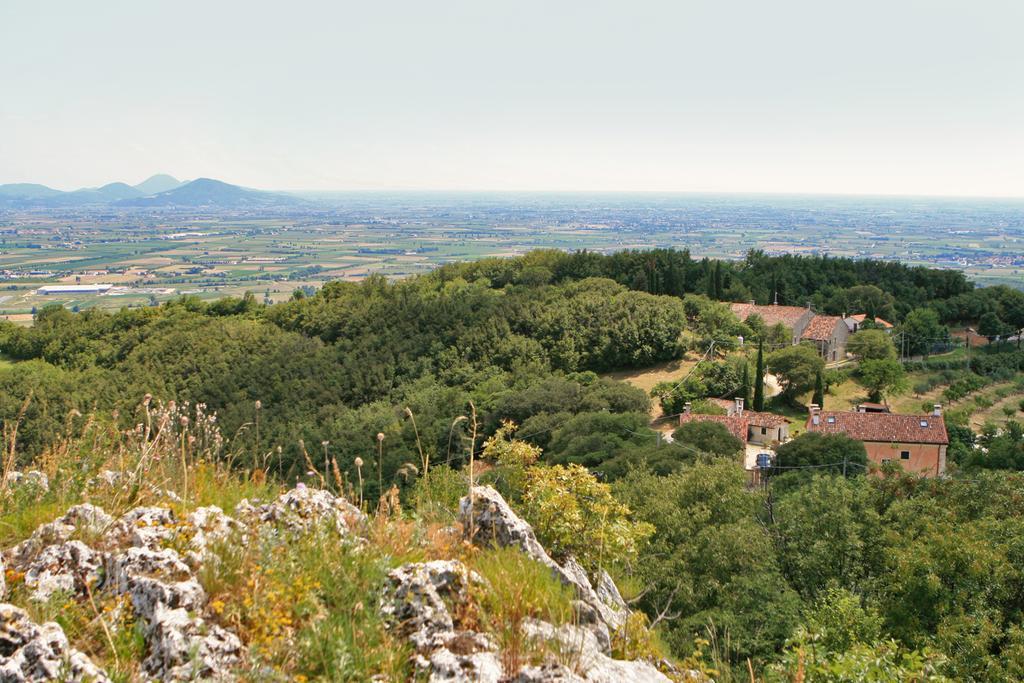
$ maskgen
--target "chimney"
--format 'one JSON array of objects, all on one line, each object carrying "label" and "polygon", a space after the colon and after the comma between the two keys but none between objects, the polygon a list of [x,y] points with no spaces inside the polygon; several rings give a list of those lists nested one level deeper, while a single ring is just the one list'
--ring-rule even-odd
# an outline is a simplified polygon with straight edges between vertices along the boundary
[{"label": "chimney", "polygon": [[856,412],[861,413],[867,412],[866,411],[866,410],[861,404],[857,404],[856,407]]},{"label": "chimney", "polygon": [[942,405],[940,404],[934,404],[933,407],[933,416],[938,417],[942,416]]},{"label": "chimney", "polygon": [[811,417],[811,421],[814,426],[820,425],[820,407],[816,404],[809,404],[809,412]]},{"label": "chimney", "polygon": [[752,306],[756,305],[756,301],[752,299],[750,300],[748,300],[748,304]]},{"label": "chimney", "polygon": [[735,414],[742,417],[744,410],[744,397],[736,397],[735,400]]},{"label": "chimney", "polygon": [[692,403],[687,401],[684,405],[684,409],[683,410],[684,414],[690,414],[692,410]]}]

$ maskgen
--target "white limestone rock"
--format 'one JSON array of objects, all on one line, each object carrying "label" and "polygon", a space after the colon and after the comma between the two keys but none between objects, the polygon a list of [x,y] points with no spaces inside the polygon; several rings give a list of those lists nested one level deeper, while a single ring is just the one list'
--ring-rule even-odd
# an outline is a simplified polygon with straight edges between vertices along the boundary
[{"label": "white limestone rock", "polygon": [[90,548],[80,541],[75,540],[55,545],[47,545],[28,565],[24,576],[25,585],[31,589],[30,599],[45,603],[54,593],[61,592],[72,595],[83,594],[86,589],[86,584],[93,585],[98,581],[104,558],[102,554]]},{"label": "white limestone rock", "polygon": [[53,622],[38,625],[31,621],[24,610],[9,604],[0,604],[0,681],[7,683],[28,683],[58,681],[70,683],[109,683],[109,677],[93,663],[86,655],[71,647],[61,627]]}]

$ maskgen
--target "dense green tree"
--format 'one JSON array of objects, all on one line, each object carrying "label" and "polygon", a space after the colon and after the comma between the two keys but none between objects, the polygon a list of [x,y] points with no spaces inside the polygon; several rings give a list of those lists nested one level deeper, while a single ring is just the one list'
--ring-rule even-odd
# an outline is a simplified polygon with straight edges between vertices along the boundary
[{"label": "dense green tree", "polygon": [[818,373],[824,369],[824,361],[812,346],[805,344],[801,344],[780,349],[770,354],[767,360],[767,367],[769,371],[776,375],[783,390],[783,395],[792,400],[798,395],[811,390],[814,386]]},{"label": "dense green tree", "polygon": [[871,401],[882,401],[887,394],[894,393],[901,391],[906,388],[906,374],[902,365],[899,361],[893,358],[877,360],[866,360],[860,363],[858,370],[858,377],[861,384],[868,389]]},{"label": "dense green tree", "polygon": [[692,460],[700,453],[705,453],[710,455],[733,458],[738,460],[744,449],[744,443],[734,435],[721,423],[710,421],[689,421],[679,426],[672,434],[673,443],[688,453],[687,459]]},{"label": "dense green tree", "polygon": [[842,472],[845,465],[847,476],[854,476],[862,474],[866,471],[867,457],[863,443],[850,438],[842,434],[826,434],[819,432],[806,432],[778,447],[776,463],[784,472],[792,468],[827,468],[834,472]]},{"label": "dense green tree", "polygon": [[847,351],[863,360],[880,360],[893,359],[897,357],[895,346],[890,335],[883,330],[868,329],[858,331],[850,337],[847,343]]}]

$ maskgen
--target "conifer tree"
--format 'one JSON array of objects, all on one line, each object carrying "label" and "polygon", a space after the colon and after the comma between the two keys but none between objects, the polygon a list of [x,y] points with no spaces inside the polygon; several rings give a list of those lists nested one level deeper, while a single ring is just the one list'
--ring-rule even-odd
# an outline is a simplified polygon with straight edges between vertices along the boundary
[{"label": "conifer tree", "polygon": [[812,403],[816,404],[819,408],[824,409],[824,396],[825,392],[823,375],[823,371],[819,369],[816,376],[815,388],[812,399]]},{"label": "conifer tree", "polygon": [[765,398],[764,395],[764,384],[765,380],[764,369],[763,346],[763,339],[758,343],[758,353],[756,366],[754,392],[753,399],[753,408],[757,411],[763,411]]}]

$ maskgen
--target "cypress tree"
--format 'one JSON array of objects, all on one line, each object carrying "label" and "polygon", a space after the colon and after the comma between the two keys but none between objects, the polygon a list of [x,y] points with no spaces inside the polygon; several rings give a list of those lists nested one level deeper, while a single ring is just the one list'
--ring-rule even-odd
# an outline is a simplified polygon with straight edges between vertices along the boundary
[{"label": "cypress tree", "polygon": [[763,411],[765,398],[764,393],[764,384],[765,380],[764,371],[763,346],[763,339],[758,344],[758,353],[756,366],[753,405],[754,410],[759,411]]},{"label": "cypress tree", "polygon": [[751,389],[749,367],[749,363],[744,362],[739,396],[743,398],[745,404],[749,406],[751,403]]},{"label": "cypress tree", "polygon": [[820,368],[817,373],[815,387],[812,399],[812,403],[816,404],[819,408],[824,409],[824,395],[825,393],[823,376],[823,372]]}]

